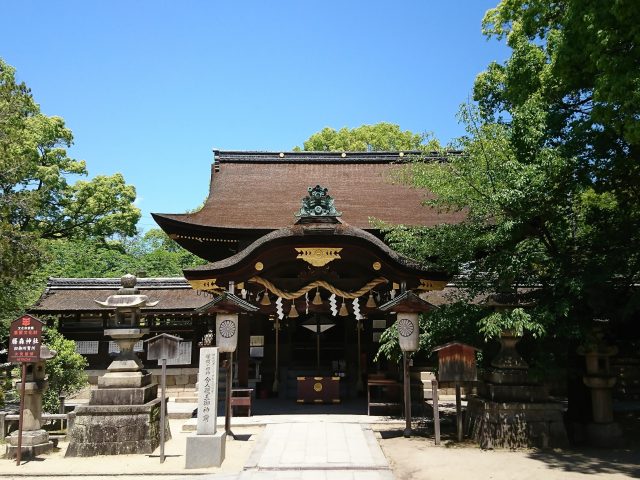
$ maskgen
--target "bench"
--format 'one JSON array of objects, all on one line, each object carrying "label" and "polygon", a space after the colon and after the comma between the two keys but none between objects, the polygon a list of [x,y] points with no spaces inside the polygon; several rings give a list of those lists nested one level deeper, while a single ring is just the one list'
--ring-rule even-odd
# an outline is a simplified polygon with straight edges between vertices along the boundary
[{"label": "bench", "polygon": [[370,377],[367,383],[367,415],[371,415],[372,408],[383,408],[386,410],[398,410],[402,412],[404,407],[402,400],[402,388],[403,384],[391,379]]},{"label": "bench", "polygon": [[250,388],[233,388],[231,392],[231,401],[230,403],[232,411],[232,416],[234,413],[234,407],[247,407],[248,416],[252,416],[251,412],[253,395],[254,389]]}]

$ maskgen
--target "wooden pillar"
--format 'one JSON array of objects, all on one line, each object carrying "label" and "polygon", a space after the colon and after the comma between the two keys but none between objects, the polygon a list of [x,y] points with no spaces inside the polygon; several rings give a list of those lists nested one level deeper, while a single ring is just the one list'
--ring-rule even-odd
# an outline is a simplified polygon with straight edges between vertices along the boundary
[{"label": "wooden pillar", "polygon": [[238,337],[238,344],[236,352],[238,365],[238,387],[248,387],[249,364],[250,344],[250,316],[245,314],[240,314],[238,322],[239,326]]},{"label": "wooden pillar", "polygon": [[404,378],[404,403],[405,425],[405,429],[403,433],[403,437],[410,437],[412,433],[411,424],[412,417],[411,416],[411,406],[410,383],[410,376],[409,357],[407,352],[403,352]]}]

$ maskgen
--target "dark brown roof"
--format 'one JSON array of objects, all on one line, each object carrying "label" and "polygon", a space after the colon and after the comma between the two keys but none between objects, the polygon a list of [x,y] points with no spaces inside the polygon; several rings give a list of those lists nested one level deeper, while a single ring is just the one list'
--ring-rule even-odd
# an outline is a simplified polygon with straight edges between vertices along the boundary
[{"label": "dark brown roof", "polygon": [[[32,313],[39,314],[49,314],[71,312],[98,312],[106,310],[97,304],[93,300],[104,300],[109,296],[114,294],[121,287],[120,278],[50,278],[44,292],[38,301],[28,310]],[[210,301],[209,297],[200,294],[192,289],[185,278],[138,278],[136,287],[152,301],[159,300],[156,306],[142,309],[150,313],[163,313],[194,310],[201,307]]]},{"label": "dark brown roof", "polygon": [[[299,210],[301,200],[307,193],[307,187],[318,184],[328,188],[338,210],[343,212],[342,220],[358,228],[373,229],[369,220],[373,218],[394,224],[417,225],[430,225],[458,222],[463,218],[461,213],[440,213],[421,204],[428,198],[426,191],[395,182],[392,174],[411,158],[422,154],[414,152],[246,152],[215,151],[208,199],[200,211],[188,214],[154,214],[156,220],[166,229],[162,220],[171,220],[188,225],[238,229],[277,229],[293,224],[294,213]],[[433,161],[441,161],[445,157],[432,155]]]}]

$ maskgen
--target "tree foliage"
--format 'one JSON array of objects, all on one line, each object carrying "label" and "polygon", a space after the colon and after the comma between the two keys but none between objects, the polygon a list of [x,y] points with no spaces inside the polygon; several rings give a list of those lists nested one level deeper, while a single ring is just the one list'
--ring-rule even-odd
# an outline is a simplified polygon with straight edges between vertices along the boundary
[{"label": "tree foliage", "polygon": [[79,238],[105,238],[116,234],[133,235],[141,212],[134,206],[135,188],[126,184],[122,175],[98,176],[90,180],[77,180],[87,175],[86,162],[69,157],[66,149],[73,143],[73,136],[61,117],[50,117],[42,114],[26,85],[16,81],[15,70],[0,59],[0,281],[6,282],[26,274],[38,263],[40,256],[38,239]]},{"label": "tree foliage", "polygon": [[[474,89],[475,104],[463,106],[460,116],[468,131],[454,146],[465,153],[444,163],[417,163],[410,166],[412,182],[436,194],[429,204],[443,210],[465,211],[467,219],[458,225],[443,225],[428,229],[397,228],[389,231],[388,240],[399,249],[418,258],[430,258],[459,276],[471,299],[482,293],[515,291],[516,286],[530,286],[524,295],[535,305],[527,310],[529,331],[563,337],[576,335],[596,317],[625,321],[637,315],[640,298],[636,287],[640,270],[640,158],[640,53],[638,49],[640,4],[631,1],[601,2],[593,0],[533,1],[505,0],[486,14],[483,24],[485,34],[506,40],[513,53],[504,64],[493,63],[477,77]],[[476,326],[508,323],[508,319],[490,317]]]},{"label": "tree foliage", "polygon": [[[345,127],[338,130],[328,127],[310,136],[303,145],[305,151],[397,151],[420,150],[424,151],[439,150],[440,144],[427,133],[419,134],[408,131],[402,131],[398,125],[384,122],[371,125],[364,125],[351,129]],[[295,150],[301,150],[297,146]]]},{"label": "tree foliage", "polygon": [[81,278],[104,277],[119,277],[127,273],[143,273],[147,276],[159,277],[166,276],[178,276],[182,274],[182,269],[202,264],[203,260],[184,250],[158,229],[151,229],[143,235],[119,240],[106,241],[88,238],[80,239],[40,240],[43,264],[24,278],[0,285],[0,330],[0,345],[3,345],[7,335],[6,324],[16,318],[27,308],[35,303],[44,290],[48,277],[77,277]]},{"label": "tree foliage", "polygon": [[43,394],[43,407],[44,411],[52,413],[58,412],[60,404],[59,397],[62,395],[67,396],[79,391],[88,384],[88,378],[84,370],[88,364],[87,360],[75,351],[75,342],[64,338],[55,328],[47,327],[43,334],[43,342],[51,349],[56,351],[56,355],[46,362],[45,369],[49,382],[47,391]]}]

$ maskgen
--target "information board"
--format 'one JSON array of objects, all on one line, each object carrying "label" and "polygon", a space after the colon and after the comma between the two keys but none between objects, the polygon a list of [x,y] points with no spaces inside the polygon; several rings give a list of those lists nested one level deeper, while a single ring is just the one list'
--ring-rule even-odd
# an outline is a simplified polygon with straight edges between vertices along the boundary
[{"label": "information board", "polygon": [[40,360],[40,353],[42,330],[43,323],[39,319],[27,314],[13,321],[10,326],[10,333],[8,357],[8,361],[14,363],[20,362],[25,363],[36,362]]}]

